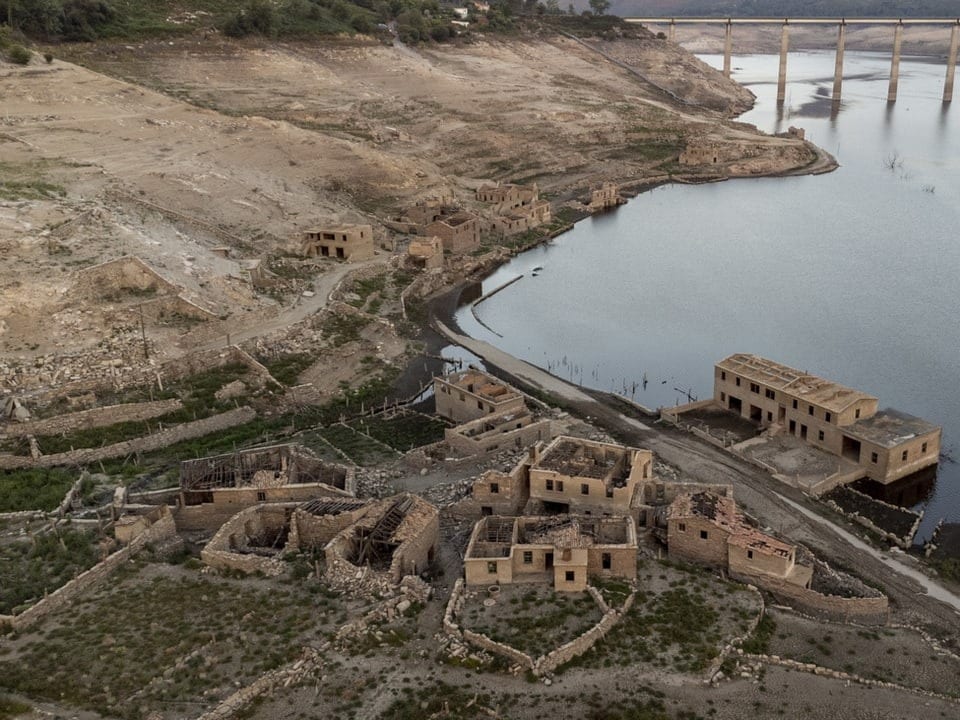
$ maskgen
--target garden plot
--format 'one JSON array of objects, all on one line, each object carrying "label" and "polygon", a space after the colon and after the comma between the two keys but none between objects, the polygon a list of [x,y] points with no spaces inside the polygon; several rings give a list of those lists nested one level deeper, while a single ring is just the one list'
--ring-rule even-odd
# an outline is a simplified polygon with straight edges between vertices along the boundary
[{"label": "garden plot", "polygon": [[581,635],[600,621],[602,614],[594,599],[587,592],[569,593],[556,592],[550,585],[515,584],[502,586],[492,605],[486,591],[467,593],[461,616],[465,628],[510,646],[533,657],[541,656]]},{"label": "garden plot", "polygon": [[396,459],[400,455],[388,446],[363,434],[344,424],[334,424],[317,430],[318,434],[328,442],[343,453],[358,466],[376,465]]},{"label": "garden plot", "polygon": [[404,413],[388,417],[382,414],[369,417],[359,418],[350,423],[351,427],[401,452],[405,452],[415,448],[434,443],[444,439],[444,430],[450,425],[441,419],[414,413]]},{"label": "garden plot", "polygon": [[131,564],[105,585],[0,648],[0,689],[121,718],[141,718],[158,711],[163,718],[193,717],[257,677],[296,658],[305,644],[317,642],[347,618],[343,603],[320,584],[304,581],[293,584],[249,578],[240,581],[200,572],[192,568],[160,564]]},{"label": "garden plot", "polygon": [[[723,580],[704,569],[650,561],[641,561],[638,577],[639,588],[633,606],[608,635],[585,654],[572,661],[571,665],[595,668],[645,663],[682,672],[696,673],[704,670],[719,653],[725,641],[748,634],[761,608],[760,596],[740,584]],[[623,589],[609,583],[601,585],[601,591],[616,607],[619,598],[624,596]]]},{"label": "garden plot", "polygon": [[960,697],[960,661],[948,654],[938,651],[917,632],[901,628],[867,628],[827,623],[804,618],[789,612],[771,609],[767,612],[776,624],[776,630],[769,638],[769,653],[801,662],[811,663],[873,679]]}]

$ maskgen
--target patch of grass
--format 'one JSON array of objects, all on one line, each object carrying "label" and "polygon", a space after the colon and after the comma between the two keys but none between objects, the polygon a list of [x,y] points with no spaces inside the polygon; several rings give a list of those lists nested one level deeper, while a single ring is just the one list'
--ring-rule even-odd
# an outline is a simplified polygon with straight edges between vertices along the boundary
[{"label": "patch of grass", "polygon": [[439,680],[434,684],[414,690],[406,687],[402,689],[402,696],[394,700],[379,716],[379,720],[409,720],[413,718],[444,717],[453,720],[467,720],[473,718],[488,718],[487,710],[492,700],[487,693],[477,693],[460,686],[451,685]]},{"label": "patch of grass", "polygon": [[349,423],[352,427],[402,452],[406,451],[442,440],[447,423],[439,419],[415,414],[402,414],[391,418],[376,416],[360,418]]},{"label": "patch of grass", "polygon": [[328,318],[322,330],[324,338],[329,340],[336,347],[352,342],[360,340],[360,333],[371,321],[370,317],[363,315],[354,315],[334,315]]},{"label": "patch of grass", "polygon": [[776,631],[776,622],[771,618],[769,614],[764,614],[752,635],[740,645],[744,652],[754,654],[764,654],[768,653],[770,641]]},{"label": "patch of grass", "polygon": [[22,636],[18,648],[0,661],[0,687],[32,698],[48,700],[126,720],[140,720],[156,707],[176,708],[176,716],[193,715],[196,703],[216,701],[233,691],[235,681],[245,685],[265,672],[294,660],[305,643],[332,628],[343,607],[340,602],[300,585],[293,589],[258,579],[233,580],[204,575],[191,570],[164,564],[125,568],[94,594],[46,619],[39,627]]},{"label": "patch of grass", "polygon": [[53,468],[37,468],[13,471],[0,471],[0,512],[13,512],[29,510],[41,510],[48,511],[56,509],[67,491],[79,476],[76,471]]},{"label": "patch of grass", "polygon": [[10,614],[40,600],[45,594],[57,589],[81,572],[93,566],[98,561],[97,534],[90,532],[67,529],[57,533],[49,532],[34,535],[29,538],[0,544],[0,614]]},{"label": "patch of grass", "polygon": [[258,358],[276,380],[281,383],[288,386],[296,385],[300,374],[312,364],[315,358],[306,353],[292,353],[277,356],[272,358]]},{"label": "patch of grass", "polygon": [[331,444],[343,452],[359,465],[372,465],[396,458],[395,456],[377,443],[357,432],[347,425],[334,424],[317,430],[319,434]]},{"label": "patch of grass", "polygon": [[3,695],[0,695],[0,720],[12,720],[17,717],[32,711],[30,706]]}]

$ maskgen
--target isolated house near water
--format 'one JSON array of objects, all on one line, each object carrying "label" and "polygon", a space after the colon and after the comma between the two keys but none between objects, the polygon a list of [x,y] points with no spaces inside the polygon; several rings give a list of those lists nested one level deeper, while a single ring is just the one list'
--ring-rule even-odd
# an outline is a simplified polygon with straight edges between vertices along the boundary
[{"label": "isolated house near water", "polygon": [[783,430],[821,449],[859,464],[870,479],[887,484],[938,463],[941,439],[941,428],[916,417],[891,409],[878,411],[878,399],[867,394],[754,355],[734,354],[715,365],[714,400],[723,407],[764,427],[779,425]]}]

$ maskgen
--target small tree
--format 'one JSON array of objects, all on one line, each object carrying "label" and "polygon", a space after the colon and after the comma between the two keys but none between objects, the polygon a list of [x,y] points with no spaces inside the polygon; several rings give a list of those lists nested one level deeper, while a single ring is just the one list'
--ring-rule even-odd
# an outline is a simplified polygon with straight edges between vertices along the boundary
[{"label": "small tree", "polygon": [[600,16],[604,15],[611,5],[610,0],[589,0],[590,7],[594,14]]}]

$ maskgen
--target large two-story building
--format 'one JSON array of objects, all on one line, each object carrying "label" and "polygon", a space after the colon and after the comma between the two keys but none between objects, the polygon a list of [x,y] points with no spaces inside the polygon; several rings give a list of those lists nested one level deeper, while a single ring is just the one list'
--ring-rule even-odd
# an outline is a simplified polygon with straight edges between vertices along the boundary
[{"label": "large two-story building", "polygon": [[779,425],[787,432],[817,447],[861,465],[869,478],[885,485],[938,463],[941,438],[941,428],[916,417],[891,409],[878,411],[878,398],[755,355],[734,354],[715,365],[714,400],[723,407],[764,427]]}]

